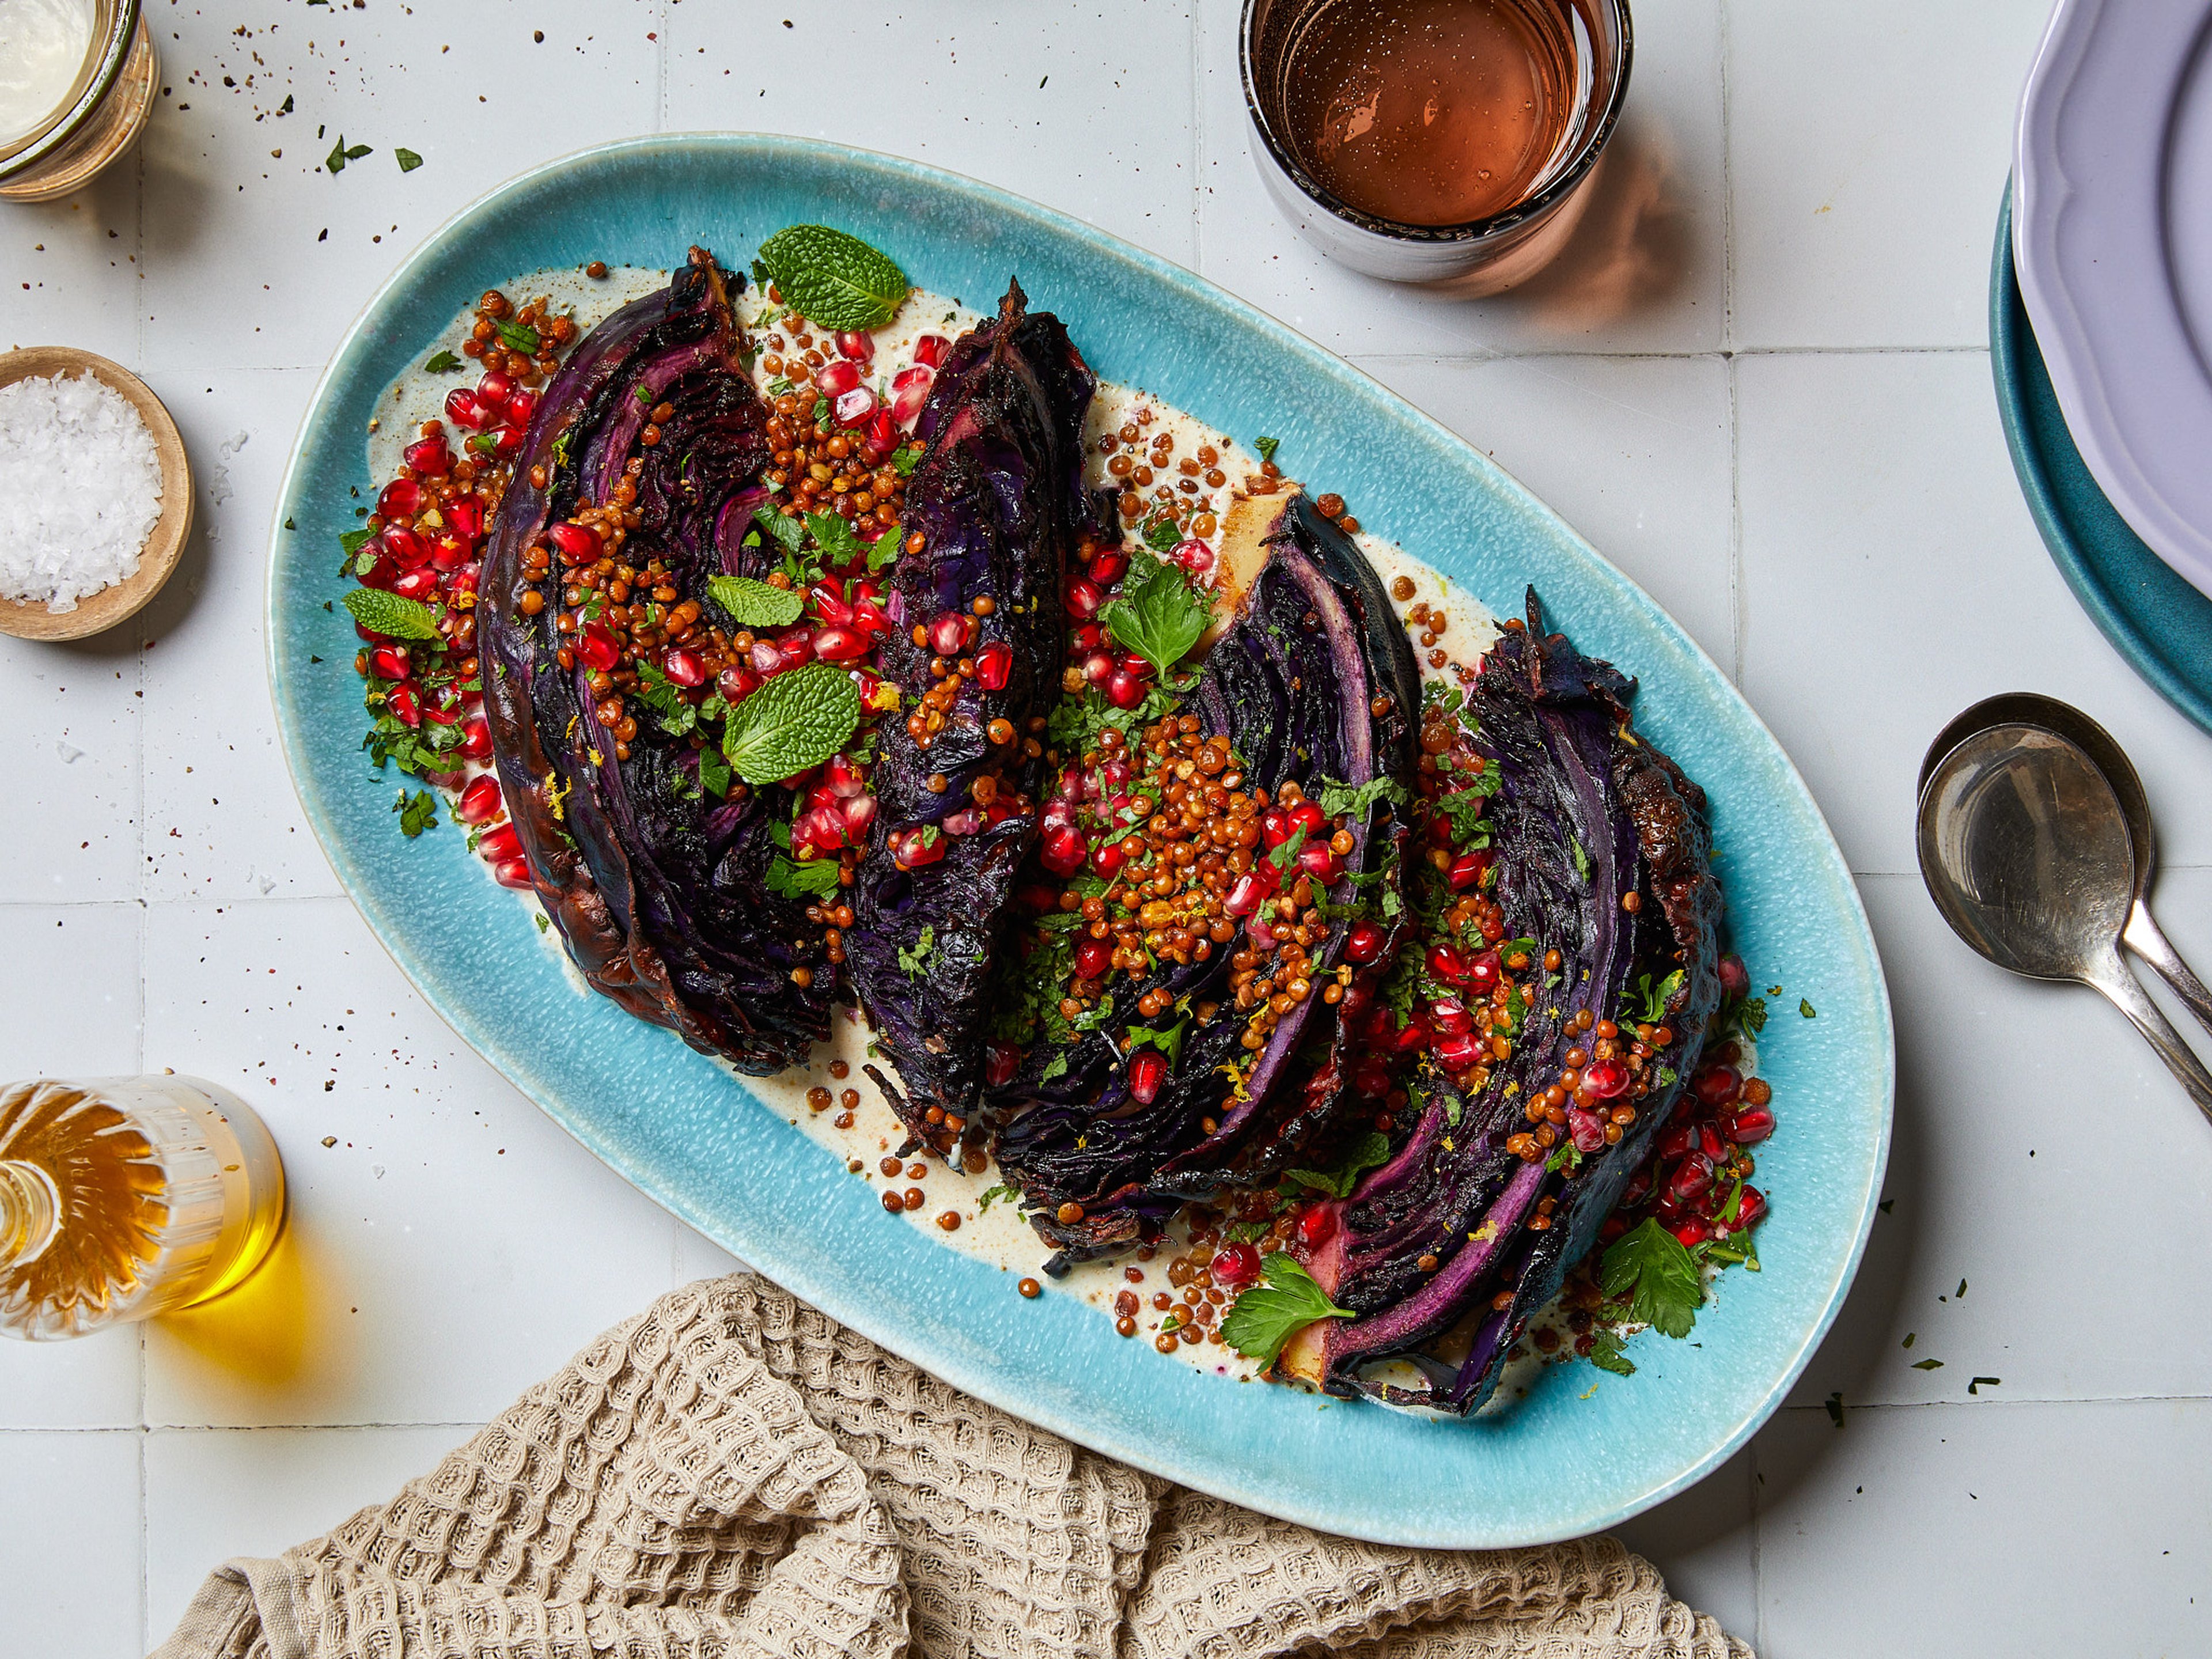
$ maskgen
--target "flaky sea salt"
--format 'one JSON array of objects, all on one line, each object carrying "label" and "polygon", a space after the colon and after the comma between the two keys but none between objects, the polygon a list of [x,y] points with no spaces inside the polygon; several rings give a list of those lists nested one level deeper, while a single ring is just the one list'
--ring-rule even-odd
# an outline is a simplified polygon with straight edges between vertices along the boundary
[{"label": "flaky sea salt", "polygon": [[132,575],[160,515],[163,480],[154,437],[129,400],[88,373],[74,377],[29,378],[0,388],[0,595],[22,603],[43,602],[51,612],[73,611],[78,601]]}]

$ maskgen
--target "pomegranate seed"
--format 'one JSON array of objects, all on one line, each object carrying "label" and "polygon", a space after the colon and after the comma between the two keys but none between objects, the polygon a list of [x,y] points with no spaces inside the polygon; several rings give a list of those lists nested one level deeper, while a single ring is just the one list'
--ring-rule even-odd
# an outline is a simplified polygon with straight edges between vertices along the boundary
[{"label": "pomegranate seed", "polygon": [[574,637],[575,652],[579,659],[591,668],[604,672],[611,672],[618,665],[620,658],[619,647],[609,630],[600,623],[587,623]]},{"label": "pomegranate seed", "polygon": [[1346,957],[1354,963],[1366,963],[1374,961],[1379,955],[1385,940],[1383,930],[1372,921],[1363,921],[1355,924],[1348,934],[1346,947]]},{"label": "pomegranate seed", "polygon": [[529,890],[534,886],[526,859],[519,856],[501,862],[495,867],[495,876],[500,885],[516,890]]},{"label": "pomegranate seed", "polygon": [[455,810],[457,816],[465,823],[473,825],[488,822],[501,810],[502,799],[499,784],[490,774],[484,774],[472,780],[462,791]]},{"label": "pomegranate seed", "polygon": [[585,526],[562,522],[552,525],[546,532],[548,539],[558,551],[576,559],[597,559],[601,543],[596,532]]},{"label": "pomegranate seed", "polygon": [[1671,1159],[1683,1156],[1696,1144],[1697,1137],[1695,1127],[1687,1123],[1669,1127],[1659,1142],[1659,1152],[1662,1158]]},{"label": "pomegranate seed", "polygon": [[1775,1117],[1771,1109],[1761,1107],[1749,1107],[1735,1114],[1728,1127],[1729,1138],[1739,1145],[1752,1145],[1762,1141],[1772,1133],[1775,1127]]},{"label": "pomegranate seed", "polygon": [[1144,702],[1147,694],[1146,686],[1141,678],[1124,670],[1117,670],[1106,683],[1104,691],[1108,702],[1115,707],[1124,710],[1135,708]]},{"label": "pomegranate seed", "polygon": [[1740,1097],[1741,1091],[1741,1077],[1731,1066],[1714,1065],[1701,1068],[1692,1079],[1692,1090],[1700,1103],[1711,1108],[1725,1107]]},{"label": "pomegranate seed", "polygon": [[1668,1192],[1678,1202],[1686,1204],[1701,1196],[1712,1187],[1714,1171],[1712,1163],[1699,1152],[1686,1155],[1676,1166],[1669,1181]]},{"label": "pomegranate seed", "polygon": [[495,865],[522,855],[522,849],[518,832],[510,822],[488,831],[477,842],[477,852],[485,861]]},{"label": "pomegranate seed", "polygon": [[1429,1019],[1432,1029],[1443,1036],[1455,1036],[1472,1031],[1473,1018],[1467,1008],[1458,1000],[1449,999],[1439,999],[1431,1002],[1429,1008]]},{"label": "pomegranate seed", "polygon": [[750,666],[762,677],[769,677],[781,671],[781,652],[774,640],[757,638],[749,653]]},{"label": "pomegranate seed", "polygon": [[993,1087],[1003,1087],[1012,1080],[1020,1066],[1021,1050],[1011,1045],[995,1042],[986,1047],[985,1072],[987,1084]]},{"label": "pomegranate seed", "polygon": [[407,647],[401,646],[380,646],[371,652],[371,669],[374,678],[395,681],[407,678],[411,668],[410,654]]},{"label": "pomegranate seed", "polygon": [[925,366],[916,366],[901,372],[893,380],[889,410],[897,425],[906,426],[916,420],[925,407],[933,382],[935,370]]},{"label": "pomegranate seed", "polygon": [[1089,852],[1083,833],[1072,824],[1061,824],[1048,831],[1042,840],[1040,856],[1047,869],[1055,875],[1064,878],[1072,875],[1081,867]]},{"label": "pomegranate seed", "polygon": [[1718,967],[1720,983],[1724,996],[1732,999],[1745,995],[1749,991],[1749,977],[1747,967],[1738,955],[1730,952],[1721,958]]},{"label": "pomegranate seed", "polygon": [[1100,624],[1090,622],[1073,629],[1070,637],[1070,648],[1072,653],[1085,653],[1101,647],[1105,636]]},{"label": "pomegranate seed", "polygon": [[880,639],[890,631],[891,624],[882,605],[872,599],[857,599],[851,607],[850,624],[872,640]]},{"label": "pomegranate seed", "polygon": [[511,393],[506,403],[506,413],[507,423],[526,429],[534,412],[537,403],[537,396],[526,389]]},{"label": "pomegranate seed", "polygon": [[800,814],[793,828],[793,842],[794,854],[806,849],[831,854],[846,843],[846,819],[838,805],[816,806]]},{"label": "pomegranate seed", "polygon": [[929,826],[895,833],[888,842],[896,863],[902,869],[915,869],[939,861],[944,857],[946,838]]},{"label": "pomegranate seed", "polygon": [[861,793],[845,799],[841,809],[848,835],[857,843],[865,835],[872,823],[878,810],[878,801],[872,794]]},{"label": "pomegranate seed", "polygon": [[775,642],[778,655],[777,672],[787,672],[812,659],[812,632],[801,623],[779,635]]},{"label": "pomegranate seed", "polygon": [[1738,1231],[1748,1228],[1765,1213],[1768,1206],[1764,1196],[1754,1188],[1746,1185],[1740,1194],[1737,1219],[1731,1225]]},{"label": "pomegranate seed", "polygon": [[1352,1079],[1354,1089],[1361,1097],[1371,1101],[1381,1100],[1386,1097],[1390,1086],[1390,1077],[1387,1066],[1378,1058],[1370,1057],[1362,1061],[1355,1072]]},{"label": "pomegranate seed", "polygon": [[466,720],[459,748],[464,757],[473,761],[483,761],[489,758],[492,752],[492,742],[487,721],[480,716]]},{"label": "pomegranate seed", "polygon": [[1494,854],[1486,849],[1462,854],[1452,861],[1448,872],[1448,881],[1454,890],[1462,890],[1478,885],[1493,861]]},{"label": "pomegranate seed", "polygon": [[1139,1104],[1149,1105],[1157,1098],[1166,1073],[1165,1060],[1158,1051],[1147,1048],[1133,1056],[1129,1068],[1129,1093]]},{"label": "pomegranate seed", "polygon": [[855,629],[831,625],[818,630],[813,636],[811,648],[816,658],[829,661],[851,661],[866,655],[872,647],[868,639]]},{"label": "pomegranate seed", "polygon": [[1693,1218],[1673,1228],[1674,1237],[1686,1249],[1693,1249],[1711,1237],[1711,1231],[1704,1220]]},{"label": "pomegranate seed", "polygon": [[1698,1125],[1698,1145],[1705,1156],[1717,1164],[1726,1155],[1727,1144],[1714,1125],[1708,1123]]},{"label": "pomegranate seed", "polygon": [[822,367],[814,376],[815,388],[824,396],[836,399],[859,387],[861,380],[861,370],[858,364],[847,360],[833,360]]},{"label": "pomegranate seed", "polygon": [[1431,975],[1438,980],[1453,984],[1466,982],[1469,977],[1468,966],[1458,950],[1449,943],[1441,943],[1431,947],[1427,957]]},{"label": "pomegranate seed", "polygon": [[1627,1208],[1640,1203],[1649,1195],[1651,1184],[1651,1173],[1649,1166],[1642,1166],[1632,1173],[1623,1190],[1620,1201],[1621,1207]]},{"label": "pomegranate seed", "polygon": [[473,497],[455,500],[447,504],[443,510],[447,525],[453,532],[472,542],[481,538],[483,526],[483,508],[479,501]]},{"label": "pomegranate seed", "polygon": [[1133,651],[1123,651],[1116,655],[1117,665],[1121,670],[1139,678],[1149,679],[1152,672],[1150,663],[1139,653]]},{"label": "pomegranate seed", "polygon": [[496,408],[504,406],[517,389],[510,377],[495,371],[488,371],[479,380],[477,389],[479,398],[487,405]]},{"label": "pomegranate seed", "polygon": [[404,452],[404,461],[416,473],[441,477],[450,471],[453,457],[443,434],[436,437],[423,439],[408,447]]},{"label": "pomegranate seed", "polygon": [[1102,587],[1111,587],[1121,580],[1128,569],[1128,555],[1118,550],[1100,552],[1091,560],[1087,572],[1089,580]]},{"label": "pomegranate seed", "polygon": [[1427,831],[1430,841],[1438,848],[1448,848],[1453,844],[1453,829],[1451,820],[1440,811],[1430,820]]},{"label": "pomegranate seed", "polygon": [[431,545],[428,540],[413,530],[401,526],[390,526],[381,533],[380,541],[385,552],[401,568],[411,568],[425,562],[430,556]]},{"label": "pomegranate seed", "polygon": [[1116,672],[1116,665],[1112,654],[1103,650],[1094,649],[1085,655],[1079,666],[1083,676],[1089,684],[1103,687]]},{"label": "pomegranate seed", "polygon": [[857,387],[836,396],[833,406],[834,418],[840,427],[849,429],[866,424],[878,411],[878,404],[873,392],[864,387]]},{"label": "pomegranate seed", "polygon": [[473,548],[469,540],[448,530],[440,532],[431,544],[430,562],[434,568],[444,573],[454,572],[470,562]]},{"label": "pomegranate seed", "polygon": [[917,365],[933,368],[940,365],[950,342],[946,337],[934,333],[925,333],[918,337],[915,345],[915,361]]},{"label": "pomegranate seed", "polygon": [[1307,830],[1310,837],[1326,829],[1328,823],[1328,817],[1317,803],[1305,799],[1286,811],[1287,819],[1293,830],[1303,828]]},{"label": "pomegranate seed", "polygon": [[1287,813],[1282,808],[1271,806],[1261,813],[1261,830],[1265,844],[1270,849],[1280,847],[1290,839],[1292,830]]},{"label": "pomegranate seed", "polygon": [[1342,878],[1344,868],[1343,860],[1325,843],[1306,845],[1301,849],[1297,860],[1299,867],[1313,880],[1325,885],[1332,885]]},{"label": "pomegranate seed", "polygon": [[[1224,902],[1224,909],[1229,915],[1237,917],[1251,916],[1276,890],[1277,884],[1261,874],[1260,868],[1237,878]],[[1272,865],[1260,866],[1273,873]]]},{"label": "pomegranate seed", "polygon": [[878,410],[871,422],[866,434],[866,441],[880,456],[890,453],[897,446],[898,427],[892,409],[886,408]]},{"label": "pomegranate seed", "polygon": [[1069,582],[1065,592],[1064,604],[1066,613],[1079,623],[1087,623],[1097,614],[1103,603],[1103,596],[1097,586],[1085,578],[1079,577]]},{"label": "pomegranate seed", "polygon": [[928,638],[931,649],[938,656],[951,658],[960,654],[968,642],[970,625],[968,618],[957,612],[945,611],[934,619],[928,627]]},{"label": "pomegranate seed", "polygon": [[1336,1233],[1337,1223],[1333,1206],[1322,1205],[1310,1207],[1299,1218],[1296,1230],[1300,1242],[1310,1249],[1316,1249],[1327,1243]]},{"label": "pomegranate seed", "polygon": [[405,725],[412,728],[420,725],[422,717],[418,694],[411,683],[402,682],[390,686],[385,693],[388,710]]},{"label": "pomegranate seed", "polygon": [[668,679],[678,685],[688,689],[696,688],[704,684],[706,677],[704,664],[696,653],[682,647],[673,647],[664,653],[662,669]]},{"label": "pomegranate seed", "polygon": [[402,596],[426,603],[435,596],[439,586],[438,573],[425,565],[399,574],[391,584],[392,591]]},{"label": "pomegranate seed", "polygon": [[398,478],[387,484],[379,496],[375,511],[387,520],[411,517],[420,509],[421,492],[419,485],[412,478]]},{"label": "pomegranate seed", "polygon": [[1122,844],[1117,842],[1100,844],[1091,854],[1092,866],[1097,875],[1109,879],[1124,866],[1126,857]]},{"label": "pomegranate seed", "polygon": [[1438,1061],[1448,1072],[1455,1073],[1469,1070],[1484,1056],[1485,1045],[1469,1031],[1458,1034],[1437,1037],[1431,1046]]},{"label": "pomegranate seed", "polygon": [[732,665],[720,671],[715,687],[726,702],[734,705],[758,688],[761,682],[758,675],[744,665]]},{"label": "pomegranate seed", "polygon": [[1487,950],[1476,956],[1468,965],[1468,983],[1477,991],[1486,994],[1498,985],[1502,969],[1499,957],[1495,950]]},{"label": "pomegranate seed", "polygon": [[1581,1091],[1595,1099],[1609,1099],[1622,1094],[1629,1085],[1629,1076],[1626,1067],[1616,1060],[1599,1060],[1591,1063],[1583,1073]]},{"label": "pomegranate seed", "polygon": [[465,387],[456,387],[448,392],[444,403],[444,415],[457,424],[472,429],[481,427],[488,416],[476,392]]},{"label": "pomegranate seed", "polygon": [[1568,1128],[1572,1145],[1580,1153],[1591,1154],[1600,1151],[1605,1144],[1606,1117],[1596,1112],[1571,1109],[1568,1111]]},{"label": "pomegranate seed", "polygon": [[1100,978],[1109,970],[1112,948],[1103,940],[1086,938],[1077,947],[1073,957],[1075,975],[1079,980],[1091,980]]},{"label": "pomegranate seed", "polygon": [[823,787],[830,797],[846,799],[864,792],[866,788],[866,778],[855,763],[847,754],[840,753],[833,756],[823,769]]},{"label": "pomegranate seed", "polygon": [[993,641],[984,647],[975,658],[976,681],[985,690],[1003,690],[1010,680],[1013,651],[1006,641]]},{"label": "pomegranate seed", "polygon": [[842,583],[834,578],[828,578],[809,588],[806,598],[808,607],[818,620],[829,624],[843,625],[851,622],[851,607],[846,599]]},{"label": "pomegranate seed", "polygon": [[1216,1285],[1224,1288],[1236,1289],[1249,1284],[1259,1277],[1261,1267],[1260,1255],[1255,1246],[1248,1243],[1236,1243],[1225,1246],[1216,1253],[1210,1264],[1211,1274]]},{"label": "pomegranate seed", "polygon": [[526,433],[524,428],[512,425],[505,425],[497,428],[494,434],[496,455],[501,459],[511,459],[521,452],[526,443]]},{"label": "pomegranate seed", "polygon": [[875,343],[872,334],[864,331],[846,331],[836,333],[836,342],[838,351],[843,358],[864,364],[872,361],[875,352]]},{"label": "pomegranate seed", "polygon": [[1178,543],[1172,550],[1171,557],[1176,564],[1192,576],[1203,576],[1212,569],[1215,561],[1214,550],[1203,540],[1189,538]]}]

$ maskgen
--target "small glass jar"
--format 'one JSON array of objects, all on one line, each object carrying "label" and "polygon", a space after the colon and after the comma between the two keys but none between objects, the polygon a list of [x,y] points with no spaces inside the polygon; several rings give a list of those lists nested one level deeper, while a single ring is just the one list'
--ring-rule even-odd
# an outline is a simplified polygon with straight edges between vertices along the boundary
[{"label": "small glass jar", "polygon": [[1513,0],[1523,7],[1542,4],[1571,46],[1572,70],[1562,88],[1565,116],[1558,141],[1516,198],[1477,219],[1458,223],[1412,223],[1364,210],[1329,189],[1302,149],[1299,117],[1328,93],[1304,78],[1305,44],[1345,14],[1373,15],[1372,0],[1244,0],[1240,40],[1240,63],[1258,170],[1271,197],[1298,232],[1333,260],[1386,281],[1443,286],[1462,296],[1496,293],[1531,277],[1565,247],[1587,205],[1599,161],[1625,103],[1633,51],[1628,0]]},{"label": "small glass jar", "polygon": [[134,143],[143,128],[155,94],[159,66],[137,0],[79,0],[90,12],[89,43],[82,65],[52,111],[28,131],[0,144],[0,198],[33,202],[56,199],[82,189]]},{"label": "small glass jar", "polygon": [[0,1088],[0,1334],[33,1340],[65,1338],[212,1299],[240,1283],[264,1261],[283,1228],[285,1187],[276,1144],[258,1116],[231,1092],[198,1079],[166,1075],[87,1080],[41,1079]]}]

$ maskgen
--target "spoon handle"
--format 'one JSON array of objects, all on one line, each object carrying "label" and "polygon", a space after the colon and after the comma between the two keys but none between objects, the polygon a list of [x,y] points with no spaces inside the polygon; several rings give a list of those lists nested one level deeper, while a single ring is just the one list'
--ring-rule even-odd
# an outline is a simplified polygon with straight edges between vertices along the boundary
[{"label": "spoon handle", "polygon": [[2155,970],[2207,1031],[2212,1033],[2212,994],[2162,933],[2146,905],[2139,898],[2136,902],[2123,935],[2124,942]]},{"label": "spoon handle", "polygon": [[2212,1075],[2187,1047],[2115,951],[2089,981],[2120,1009],[2150,1044],[2208,1119],[2212,1121]]}]

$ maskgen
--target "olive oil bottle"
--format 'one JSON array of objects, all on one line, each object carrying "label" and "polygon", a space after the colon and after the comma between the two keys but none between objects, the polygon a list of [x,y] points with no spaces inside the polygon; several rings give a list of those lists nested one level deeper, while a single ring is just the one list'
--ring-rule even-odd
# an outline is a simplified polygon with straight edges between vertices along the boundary
[{"label": "olive oil bottle", "polygon": [[78,1081],[43,1079],[0,1088],[0,1334],[31,1340],[58,1340],[210,1299],[238,1285],[260,1264],[280,1232],[284,1213],[284,1178],[276,1145],[258,1116],[230,1092],[196,1079],[163,1075]]}]

